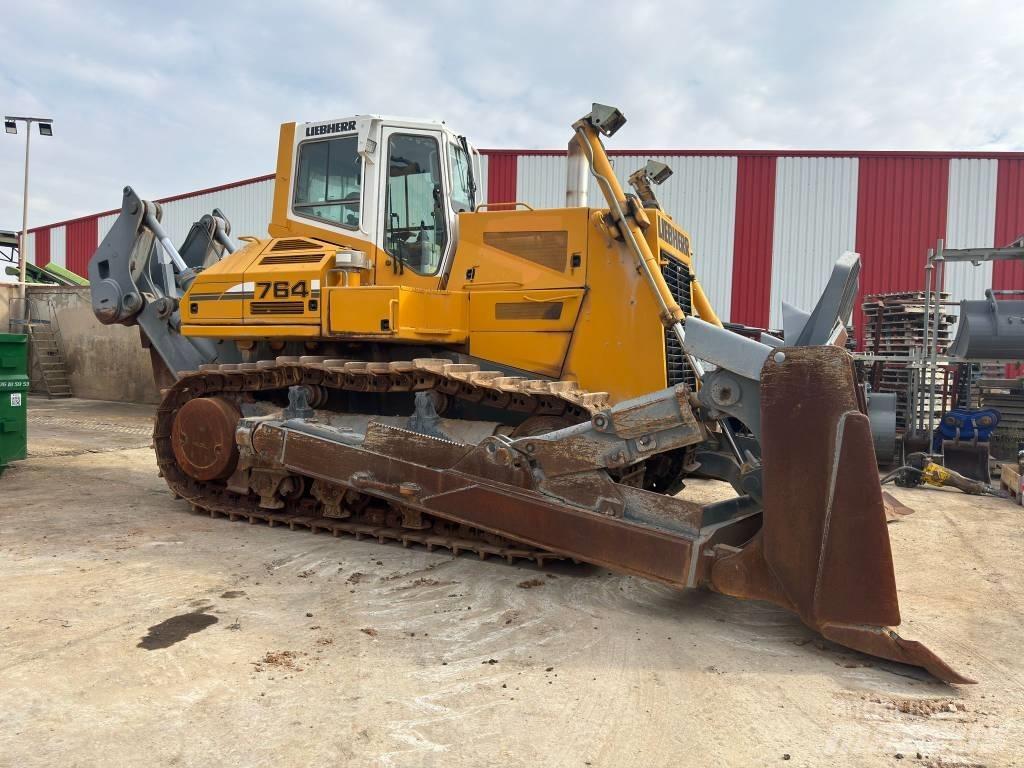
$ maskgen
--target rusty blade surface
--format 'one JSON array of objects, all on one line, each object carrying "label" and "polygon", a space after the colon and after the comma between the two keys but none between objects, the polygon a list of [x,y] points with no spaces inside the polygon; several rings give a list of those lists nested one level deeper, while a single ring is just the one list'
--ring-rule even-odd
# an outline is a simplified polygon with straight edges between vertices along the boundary
[{"label": "rusty blade surface", "polygon": [[[477,473],[469,474],[450,467],[450,445],[438,440],[432,452],[421,452],[416,462],[398,458],[399,450],[380,439],[375,446],[386,454],[329,441],[325,438],[264,424],[255,434],[253,444],[262,455],[276,458],[289,470],[306,476],[351,485],[353,477],[362,479],[366,492],[457,522],[473,526],[577,559],[680,587],[687,585],[694,544],[693,539],[582,510],[548,499],[539,493],[516,488],[512,483],[521,479],[515,467],[506,470],[511,483],[489,481],[478,464]],[[417,488],[414,495],[402,494],[401,486]],[[486,451],[480,450],[480,463],[486,461]],[[490,474],[497,474],[500,468],[492,464]]]},{"label": "rusty blade surface", "polygon": [[920,643],[905,641],[888,627],[901,623],[886,517],[867,416],[859,410],[850,355],[834,347],[787,348],[781,365],[769,357],[762,372],[762,445],[764,497],[763,526],[757,537],[739,552],[722,556],[712,568],[711,587],[730,595],[767,600],[795,611],[804,623],[839,643],[882,657],[923,667],[945,682],[969,683]]},{"label": "rusty blade surface", "polygon": [[884,490],[882,494],[887,522],[894,522],[898,521],[903,517],[914,513],[914,509],[904,504],[889,493]]},{"label": "rusty blade surface", "polygon": [[963,684],[973,684],[978,681],[960,674],[923,644],[917,641],[906,640],[889,627],[827,625],[820,629],[823,636],[842,645],[879,657],[924,668],[936,678],[948,683]]}]

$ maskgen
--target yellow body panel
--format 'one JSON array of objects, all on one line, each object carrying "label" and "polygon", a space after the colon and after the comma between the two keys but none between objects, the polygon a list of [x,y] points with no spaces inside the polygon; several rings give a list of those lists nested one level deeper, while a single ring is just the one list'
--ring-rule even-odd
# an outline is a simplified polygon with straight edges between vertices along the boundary
[{"label": "yellow body panel", "polygon": [[200,273],[184,297],[182,304],[182,321],[188,325],[223,324],[225,320],[235,320],[247,325],[307,324],[317,326],[321,324],[321,286],[329,269],[333,267],[337,247],[313,240],[273,239],[253,243]]},{"label": "yellow body panel", "polygon": [[538,333],[527,331],[473,333],[471,337],[470,353],[475,357],[524,371],[532,372],[544,377],[561,378],[562,366],[571,336],[569,332]]},{"label": "yellow body panel", "polygon": [[566,359],[563,374],[570,374],[583,388],[609,392],[615,402],[666,387],[665,340],[656,300],[636,268],[632,257],[617,243],[608,241],[598,220],[592,218],[589,245],[588,291]]},{"label": "yellow body panel", "polygon": [[204,280],[213,279],[224,281],[232,280],[240,282],[244,279],[245,271],[249,266],[268,246],[272,241],[268,239],[262,239],[248,242],[245,246],[214,264],[206,268],[201,272],[201,276]]},{"label": "yellow body panel", "polygon": [[670,216],[661,211],[655,210],[647,210],[646,213],[652,223],[644,234],[649,246],[656,255],[663,251],[689,266],[691,257],[689,234],[677,226]]},{"label": "yellow body panel", "polygon": [[364,286],[360,287],[340,287],[327,289],[328,305],[328,331],[331,336],[341,335],[357,338],[377,338],[385,340],[458,344],[465,342],[468,336],[468,315],[467,298],[464,293],[440,291],[428,291],[400,286]]},{"label": "yellow body panel", "polygon": [[243,315],[243,298],[240,290],[233,290],[242,285],[242,279],[216,280],[205,276],[202,282],[189,291],[182,305],[182,314],[183,322],[191,324],[223,324],[228,321],[241,324]]},{"label": "yellow body panel", "polygon": [[183,327],[186,336],[219,339],[233,339],[241,341],[248,341],[252,340],[273,342],[279,340],[315,340],[321,338],[320,327],[313,325],[292,325],[286,324],[264,325],[211,325],[195,325]]},{"label": "yellow body panel", "polygon": [[538,333],[563,332],[570,331],[574,328],[585,293],[583,288],[529,291],[474,291],[469,294],[469,326],[472,334],[487,332],[505,333],[523,331]]},{"label": "yellow body panel", "polygon": [[182,322],[187,326],[194,324],[223,324],[227,321],[241,324],[243,316],[243,289],[245,268],[266,246],[267,240],[249,244],[201,272],[181,303]]},{"label": "yellow body panel", "polygon": [[[542,377],[576,380],[584,389],[609,392],[614,402],[666,387],[666,344],[659,300],[614,228],[606,223],[607,210],[580,208],[484,211],[458,214],[458,244],[445,275],[420,275],[395,263],[388,253],[360,235],[288,216],[296,124],[285,124],[281,131],[270,239],[252,243],[199,274],[181,304],[184,334],[249,342],[303,340],[308,354],[339,353],[332,343],[396,343],[429,345],[435,353],[448,349],[506,368]],[[646,210],[637,220],[650,223],[641,233],[659,265],[676,260],[676,274],[690,275],[690,236],[660,210]],[[699,286],[678,302],[717,324],[717,319]],[[361,268],[354,268],[341,254],[358,250]]]},{"label": "yellow body panel", "polygon": [[586,283],[588,227],[589,209],[571,208],[534,211],[490,211],[459,214],[460,240],[451,271],[449,288],[476,291],[583,287]]}]

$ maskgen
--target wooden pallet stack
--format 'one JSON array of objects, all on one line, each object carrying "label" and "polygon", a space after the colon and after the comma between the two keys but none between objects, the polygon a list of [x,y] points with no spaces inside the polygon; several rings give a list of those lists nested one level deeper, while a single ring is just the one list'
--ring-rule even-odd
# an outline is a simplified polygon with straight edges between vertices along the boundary
[{"label": "wooden pallet stack", "polygon": [[[907,356],[924,347],[925,296],[922,291],[866,295],[862,306],[865,318],[864,339],[865,351],[880,355]],[[949,293],[939,295],[940,311],[938,331],[939,354],[943,354],[951,340],[951,328],[957,317],[948,311]],[[930,313],[929,324],[934,323],[934,310]]]},{"label": "wooden pallet stack", "polygon": [[[925,343],[925,296],[923,291],[866,295],[862,306],[864,317],[864,352],[874,355],[904,358],[923,352]],[[902,434],[914,420],[910,400],[913,371],[906,361],[877,362],[867,376],[875,391],[896,393],[897,397],[897,432]],[[951,329],[956,317],[947,311],[949,304],[939,303],[938,308],[938,340],[939,354],[943,354],[951,341]],[[941,407],[941,388],[945,379],[944,364],[934,374],[926,373],[921,387],[927,395],[930,387],[936,390],[936,413]],[[927,417],[927,396],[918,401],[918,418]],[[936,318],[934,308],[929,314],[929,328]],[[944,293],[937,298],[940,302],[948,302],[948,294]]]}]

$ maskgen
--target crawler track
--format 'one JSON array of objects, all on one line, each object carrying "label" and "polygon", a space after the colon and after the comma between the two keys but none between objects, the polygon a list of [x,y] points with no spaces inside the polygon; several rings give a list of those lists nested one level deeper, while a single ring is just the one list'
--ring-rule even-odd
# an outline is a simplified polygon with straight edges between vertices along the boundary
[{"label": "crawler track", "polygon": [[356,538],[425,546],[428,551],[442,547],[456,554],[473,551],[482,559],[497,557],[512,562],[521,558],[541,564],[561,556],[472,528],[421,513],[415,528],[403,524],[403,510],[350,490],[342,507],[344,518],[324,516],[322,505],[308,493],[308,483],[303,494],[283,500],[283,509],[263,509],[256,493],[240,494],[228,489],[226,481],[199,482],[188,475],[177,462],[172,445],[172,428],[177,412],[193,398],[219,396],[240,403],[266,401],[297,385],[307,385],[314,401],[325,403],[333,391],[368,393],[402,393],[432,391],[442,396],[531,416],[559,418],[573,424],[589,419],[594,412],[608,405],[608,394],[584,392],[573,382],[534,380],[507,376],[497,371],[481,371],[477,365],[457,364],[445,359],[418,359],[411,361],[371,362],[309,357],[280,357],[273,361],[205,367],[199,371],[186,373],[165,393],[157,413],[153,440],[160,472],[174,494],[188,501],[193,511],[235,520],[308,529],[314,533],[349,534]]}]

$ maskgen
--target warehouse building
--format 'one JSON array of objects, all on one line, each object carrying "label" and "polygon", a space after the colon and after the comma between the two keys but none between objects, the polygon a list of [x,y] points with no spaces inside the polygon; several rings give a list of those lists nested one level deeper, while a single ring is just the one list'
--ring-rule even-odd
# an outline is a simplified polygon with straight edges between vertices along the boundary
[{"label": "warehouse building", "polygon": [[[1007,245],[1024,232],[1024,153],[848,152],[788,151],[624,150],[609,152],[621,181],[651,158],[669,164],[675,173],[657,192],[665,208],[692,234],[696,272],[723,317],[750,325],[779,327],[782,301],[812,306],[836,257],[844,250],[855,250],[863,256],[861,294],[922,289],[925,252],[941,238],[951,248]],[[521,201],[535,207],[555,207],[565,204],[566,152],[551,150],[483,150],[483,189],[489,202]],[[233,235],[265,235],[271,211],[273,174],[162,199],[165,226],[174,241],[181,242],[192,222],[218,206],[232,221]],[[39,265],[52,261],[84,275],[89,258],[118,215],[115,210],[31,229],[28,258]],[[980,298],[986,288],[1024,290],[1024,263],[993,262],[949,266],[945,286],[955,299]],[[853,320],[860,328],[859,308]]]}]

